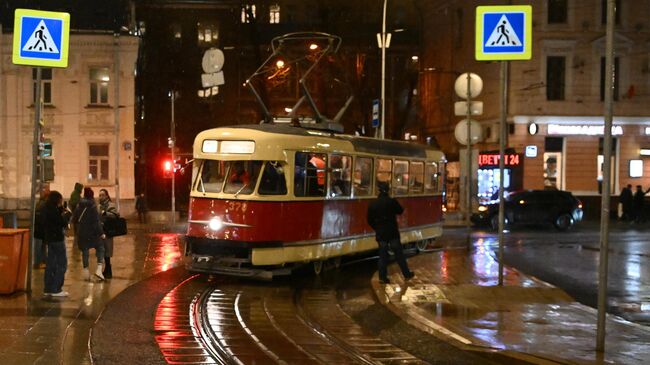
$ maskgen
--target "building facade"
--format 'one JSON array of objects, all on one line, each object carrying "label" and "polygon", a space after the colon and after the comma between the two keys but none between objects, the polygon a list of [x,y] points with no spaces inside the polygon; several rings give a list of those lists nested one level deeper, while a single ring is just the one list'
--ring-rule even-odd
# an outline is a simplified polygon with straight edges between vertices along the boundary
[{"label": "building facade", "polygon": [[[517,5],[531,5],[533,17],[532,60],[509,62],[508,103],[507,119],[508,127],[506,146],[511,152],[522,156],[523,176],[521,187],[525,189],[556,188],[571,191],[588,202],[586,206],[598,210],[602,182],[605,62],[606,0],[545,0],[518,2]],[[423,128],[436,135],[450,161],[463,161],[462,146],[453,139],[454,125],[463,118],[454,116],[453,103],[461,100],[453,93],[453,82],[461,72],[474,72],[483,78],[484,89],[477,99],[484,102],[484,113],[474,118],[483,125],[483,141],[476,146],[476,152],[491,153],[499,149],[499,62],[479,62],[474,59],[474,39],[475,7],[479,5],[504,5],[501,1],[441,1],[427,9],[432,13],[426,19],[423,50],[420,78]],[[650,161],[641,151],[650,148],[650,30],[646,20],[650,15],[650,0],[635,1],[616,1],[615,35],[614,39],[616,77],[614,83],[614,142],[612,150],[612,191],[616,196],[626,184],[650,186]],[[474,174],[472,189],[480,185]],[[461,184],[466,167],[460,166]],[[445,32],[448,36],[438,40],[437,35]]]},{"label": "building facade", "polygon": [[[43,184],[50,189],[60,191],[67,201],[77,181],[96,190],[106,188],[114,199],[119,190],[120,209],[124,215],[133,210],[134,193],[134,74],[139,42],[137,38],[128,36],[114,36],[112,32],[85,34],[72,31],[70,36],[69,53],[69,63],[67,68],[42,68],[42,141],[47,159],[53,160],[54,178]],[[32,147],[35,112],[36,69],[28,66],[19,66],[12,63],[12,34],[2,34],[0,41],[0,210],[28,211],[31,198]]]}]

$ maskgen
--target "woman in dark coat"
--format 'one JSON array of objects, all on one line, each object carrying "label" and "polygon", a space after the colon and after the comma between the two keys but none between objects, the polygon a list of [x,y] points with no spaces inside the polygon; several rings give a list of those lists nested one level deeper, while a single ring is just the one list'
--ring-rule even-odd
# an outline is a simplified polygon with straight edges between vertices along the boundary
[{"label": "woman in dark coat", "polygon": [[73,221],[76,223],[79,249],[82,251],[83,275],[85,280],[90,280],[89,263],[89,250],[95,247],[98,266],[94,274],[100,279],[104,280],[103,272],[104,256],[104,246],[103,241],[106,237],[103,231],[97,206],[94,200],[94,191],[87,186],[84,190],[83,198],[78,204],[73,215]]},{"label": "woman in dark coat", "polygon": [[46,296],[61,297],[69,296],[67,292],[62,290],[65,274],[67,270],[67,259],[64,232],[70,218],[70,212],[63,208],[63,196],[57,191],[51,191],[48,196],[47,199],[40,212],[40,224],[44,242],[48,247],[48,254],[44,277],[44,293]]}]

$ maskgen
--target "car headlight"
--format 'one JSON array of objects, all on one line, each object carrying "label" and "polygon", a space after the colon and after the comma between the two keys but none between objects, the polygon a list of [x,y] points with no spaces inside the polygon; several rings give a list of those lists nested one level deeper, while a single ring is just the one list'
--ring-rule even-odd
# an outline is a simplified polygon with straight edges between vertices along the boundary
[{"label": "car headlight", "polygon": [[216,231],[220,230],[223,226],[223,223],[220,217],[214,217],[208,222],[208,226],[211,230]]},{"label": "car headlight", "polygon": [[482,206],[482,205],[478,207],[478,211],[480,212],[484,212],[488,210],[488,207],[486,206]]}]

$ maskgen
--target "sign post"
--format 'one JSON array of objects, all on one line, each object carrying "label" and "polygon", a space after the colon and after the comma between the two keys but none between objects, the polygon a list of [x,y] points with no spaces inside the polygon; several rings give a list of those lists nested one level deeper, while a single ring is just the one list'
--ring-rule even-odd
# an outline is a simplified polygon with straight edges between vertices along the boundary
[{"label": "sign post", "polygon": [[500,72],[500,92],[501,96],[500,111],[500,124],[499,195],[499,248],[498,252],[499,272],[499,285],[503,286],[503,267],[504,195],[504,155],[506,140],[507,96],[508,72],[508,60],[530,60],[532,56],[532,7],[528,5],[510,5],[506,6],[480,6],[476,7],[475,59],[481,61],[501,61]]},{"label": "sign post", "polygon": [[[52,12],[23,9],[15,9],[12,62],[18,65],[36,66],[36,78],[34,108],[35,114],[33,136],[31,187],[31,219],[30,228],[31,232],[35,231],[36,196],[39,194],[41,181],[36,177],[39,175],[37,165],[42,159],[40,145],[42,99],[41,86],[42,72],[41,67],[67,67],[68,61],[68,51],[70,15],[66,13]],[[30,247],[28,251],[27,291],[31,293],[33,251],[35,244],[34,238],[32,233]]]}]

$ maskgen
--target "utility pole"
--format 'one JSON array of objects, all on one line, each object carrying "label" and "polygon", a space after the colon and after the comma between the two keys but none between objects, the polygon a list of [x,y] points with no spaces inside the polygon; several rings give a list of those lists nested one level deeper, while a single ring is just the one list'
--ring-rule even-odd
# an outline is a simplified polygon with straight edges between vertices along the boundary
[{"label": "utility pole", "polygon": [[115,141],[114,140],[115,147],[114,149],[115,157],[114,173],[115,177],[115,203],[117,211],[120,212],[120,114],[119,110],[120,98],[120,58],[119,54],[120,50],[120,36],[119,31],[114,34],[114,75],[115,79],[114,86],[114,127]]},{"label": "utility pole", "polygon": [[384,0],[383,5],[383,19],[382,23],[381,44],[381,97],[380,103],[381,107],[379,133],[379,138],[384,140],[385,136],[385,86],[386,56],[386,49],[388,45],[386,30],[386,21],[387,1],[389,0]]},{"label": "utility pole", "polygon": [[176,91],[172,89],[171,94],[171,113],[170,134],[171,136],[169,146],[171,150],[172,169],[171,186],[171,228],[173,231],[175,224],[175,170],[176,168],[175,155],[175,105]]},{"label": "utility pole", "polygon": [[[33,135],[31,190],[31,202],[30,206],[31,212],[31,223],[30,232],[35,232],[36,195],[39,194],[41,181],[38,177],[40,175],[38,171],[37,165],[42,158],[40,147],[40,142],[41,124],[40,126],[42,99],[42,89],[41,85],[42,75],[42,71],[41,67],[36,67],[35,104],[35,113]],[[31,238],[31,243],[28,256],[27,285],[26,291],[31,293],[32,271],[32,264],[35,246],[34,240],[34,236],[30,234]]]}]

